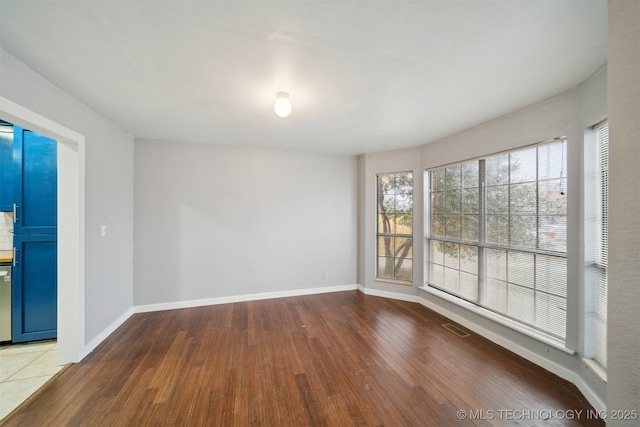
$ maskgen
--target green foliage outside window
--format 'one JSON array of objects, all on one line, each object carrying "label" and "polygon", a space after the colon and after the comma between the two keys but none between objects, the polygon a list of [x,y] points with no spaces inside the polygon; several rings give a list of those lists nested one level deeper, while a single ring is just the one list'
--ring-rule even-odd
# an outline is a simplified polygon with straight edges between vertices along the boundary
[{"label": "green foliage outside window", "polygon": [[565,333],[566,293],[566,222],[567,214],[566,191],[566,141],[558,140],[522,149],[430,170],[427,183],[429,204],[427,280],[429,285],[561,338]]},{"label": "green foliage outside window", "polygon": [[397,280],[411,282],[413,277],[412,273],[413,243],[413,176],[411,172],[383,174],[377,175],[377,277],[381,279]]}]

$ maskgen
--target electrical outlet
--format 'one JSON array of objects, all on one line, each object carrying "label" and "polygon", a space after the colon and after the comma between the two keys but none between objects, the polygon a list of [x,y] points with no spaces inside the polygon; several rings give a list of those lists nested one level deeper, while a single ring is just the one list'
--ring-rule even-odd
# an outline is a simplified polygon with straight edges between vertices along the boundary
[{"label": "electrical outlet", "polygon": [[107,235],[107,227],[106,225],[102,225],[101,228],[101,236],[104,237]]},{"label": "electrical outlet", "polygon": [[324,272],[323,275],[323,280],[327,280],[328,276],[328,273]]},{"label": "electrical outlet", "polygon": [[109,303],[106,307],[106,313],[110,313],[111,311],[111,306]]}]

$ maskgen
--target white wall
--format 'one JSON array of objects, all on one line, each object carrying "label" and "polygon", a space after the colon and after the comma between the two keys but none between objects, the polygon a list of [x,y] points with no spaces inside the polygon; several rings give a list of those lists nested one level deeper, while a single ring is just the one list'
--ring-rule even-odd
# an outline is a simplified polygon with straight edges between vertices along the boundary
[{"label": "white wall", "polygon": [[[577,297],[569,308],[570,326],[567,342],[579,352],[572,356],[467,312],[435,296],[416,290],[422,279],[422,266],[414,265],[414,287],[381,283],[374,281],[375,241],[368,235],[376,228],[371,217],[374,173],[413,169],[417,176],[426,168],[511,148],[563,134],[569,136],[569,209],[579,213],[580,202],[570,195],[580,195],[580,167],[582,132],[587,121],[600,115],[598,108],[606,91],[595,80],[578,89],[415,150],[366,154],[356,159],[289,152],[136,142],[135,176],[136,240],[135,296],[133,282],[133,147],[132,138],[31,70],[4,50],[0,50],[0,95],[86,137],[86,152],[81,152],[86,226],[80,236],[84,243],[85,343],[99,340],[110,326],[129,312],[133,304],[147,304],[355,283],[357,279],[366,288],[421,298],[525,349],[534,357],[544,358],[563,372],[573,372],[592,389],[595,399],[604,399],[603,388],[582,377],[589,374],[581,369],[580,302],[582,244],[579,239],[582,218],[575,212],[569,219],[569,292]],[[640,405],[639,291],[637,276],[639,261],[640,178],[638,85],[640,9],[638,1],[611,1],[609,8],[609,112],[611,143],[611,248],[609,374],[606,399],[610,409],[637,409]],[[421,259],[422,222],[415,226],[416,259]],[[100,224],[108,225],[108,237],[99,237]]]},{"label": "white wall", "polygon": [[[638,275],[640,264],[640,17],[640,1],[609,1],[609,118],[610,164],[609,187],[609,236],[608,367],[607,405],[610,410],[638,410],[640,406],[640,282]],[[609,420],[607,425],[638,425],[638,420],[628,418],[624,420]]]},{"label": "white wall", "polygon": [[603,69],[580,87],[540,103],[451,136],[424,147],[422,153],[424,167],[428,168],[511,149],[565,135],[568,140],[567,160],[568,164],[568,237],[567,262],[568,266],[567,301],[567,325],[566,348],[573,350],[575,354],[560,349],[468,311],[431,293],[423,292],[422,296],[428,305],[455,316],[510,348],[568,380],[575,382],[581,390],[598,409],[604,408],[605,396],[605,386],[593,373],[582,366],[584,339],[583,281],[584,257],[582,236],[583,222],[582,182],[584,173],[582,167],[584,133],[586,128],[595,124],[606,116],[606,73]]},{"label": "white wall", "polygon": [[292,291],[341,285],[355,285],[357,280],[357,161],[355,157],[323,155],[299,152],[146,141],[135,142],[135,277],[134,300],[136,306],[275,292]]},{"label": "white wall", "polygon": [[[120,318],[132,309],[133,295],[133,138],[39,75],[6,51],[0,49],[0,96],[83,136],[85,143],[80,152],[80,181],[78,188],[84,188],[84,227],[79,236],[84,252],[78,256],[85,261],[79,269],[84,272],[84,314],[84,330],[81,334],[84,343],[80,343],[80,352],[89,342],[91,347],[104,338],[105,332]],[[107,224],[109,231],[108,237],[100,237],[100,224]],[[46,129],[35,129],[46,134]],[[59,287],[68,285],[59,282]],[[17,123],[25,126],[29,123]]]},{"label": "white wall", "polygon": [[13,247],[13,217],[11,213],[5,212],[0,212],[0,250],[11,250]]},{"label": "white wall", "polygon": [[[442,313],[571,381],[575,382],[597,408],[603,408],[605,404],[605,384],[581,363],[584,345],[583,275],[584,261],[582,234],[583,226],[582,167],[584,130],[607,116],[607,71],[603,69],[579,87],[537,104],[450,136],[416,149],[362,155],[359,160],[361,217],[365,223],[360,225],[361,271],[361,282],[367,293],[394,295],[399,298],[417,301]],[[417,288],[423,285],[424,225],[423,171],[430,168],[519,147],[560,136],[568,137],[568,267],[567,350],[563,350],[467,310],[434,293],[424,291]],[[375,281],[375,173],[413,170],[415,175],[414,286],[410,287]]]}]

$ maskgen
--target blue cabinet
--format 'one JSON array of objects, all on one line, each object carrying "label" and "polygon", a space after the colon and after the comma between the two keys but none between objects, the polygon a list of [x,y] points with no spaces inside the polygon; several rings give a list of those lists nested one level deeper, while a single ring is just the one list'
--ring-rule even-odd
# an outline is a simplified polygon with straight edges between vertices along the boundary
[{"label": "blue cabinet", "polygon": [[57,145],[56,141],[14,125],[13,158],[13,197],[15,205],[14,230],[15,235],[40,234],[57,234]]},{"label": "blue cabinet", "polygon": [[12,289],[12,341],[22,342],[54,338],[57,336],[57,145],[56,141],[14,125],[13,158],[13,199],[15,204],[14,229],[14,244],[15,252]]},{"label": "blue cabinet", "polygon": [[16,255],[14,260],[12,288],[12,342],[24,342],[56,338],[57,334],[57,240],[55,235],[34,235],[32,236],[14,236],[14,246],[16,250]]},{"label": "blue cabinet", "polygon": [[13,126],[0,120],[0,211],[12,211],[13,207],[13,130]]}]

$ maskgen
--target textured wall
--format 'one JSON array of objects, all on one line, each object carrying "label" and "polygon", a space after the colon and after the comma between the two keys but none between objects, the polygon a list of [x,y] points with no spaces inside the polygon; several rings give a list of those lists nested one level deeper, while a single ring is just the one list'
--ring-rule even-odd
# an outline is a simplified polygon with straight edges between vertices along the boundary
[{"label": "textured wall", "polygon": [[[609,110],[610,164],[609,189],[609,240],[608,367],[607,404],[609,410],[640,410],[640,277],[640,153],[640,1],[616,1],[609,1]],[[607,425],[638,425],[638,419],[615,420],[610,418]]]}]

